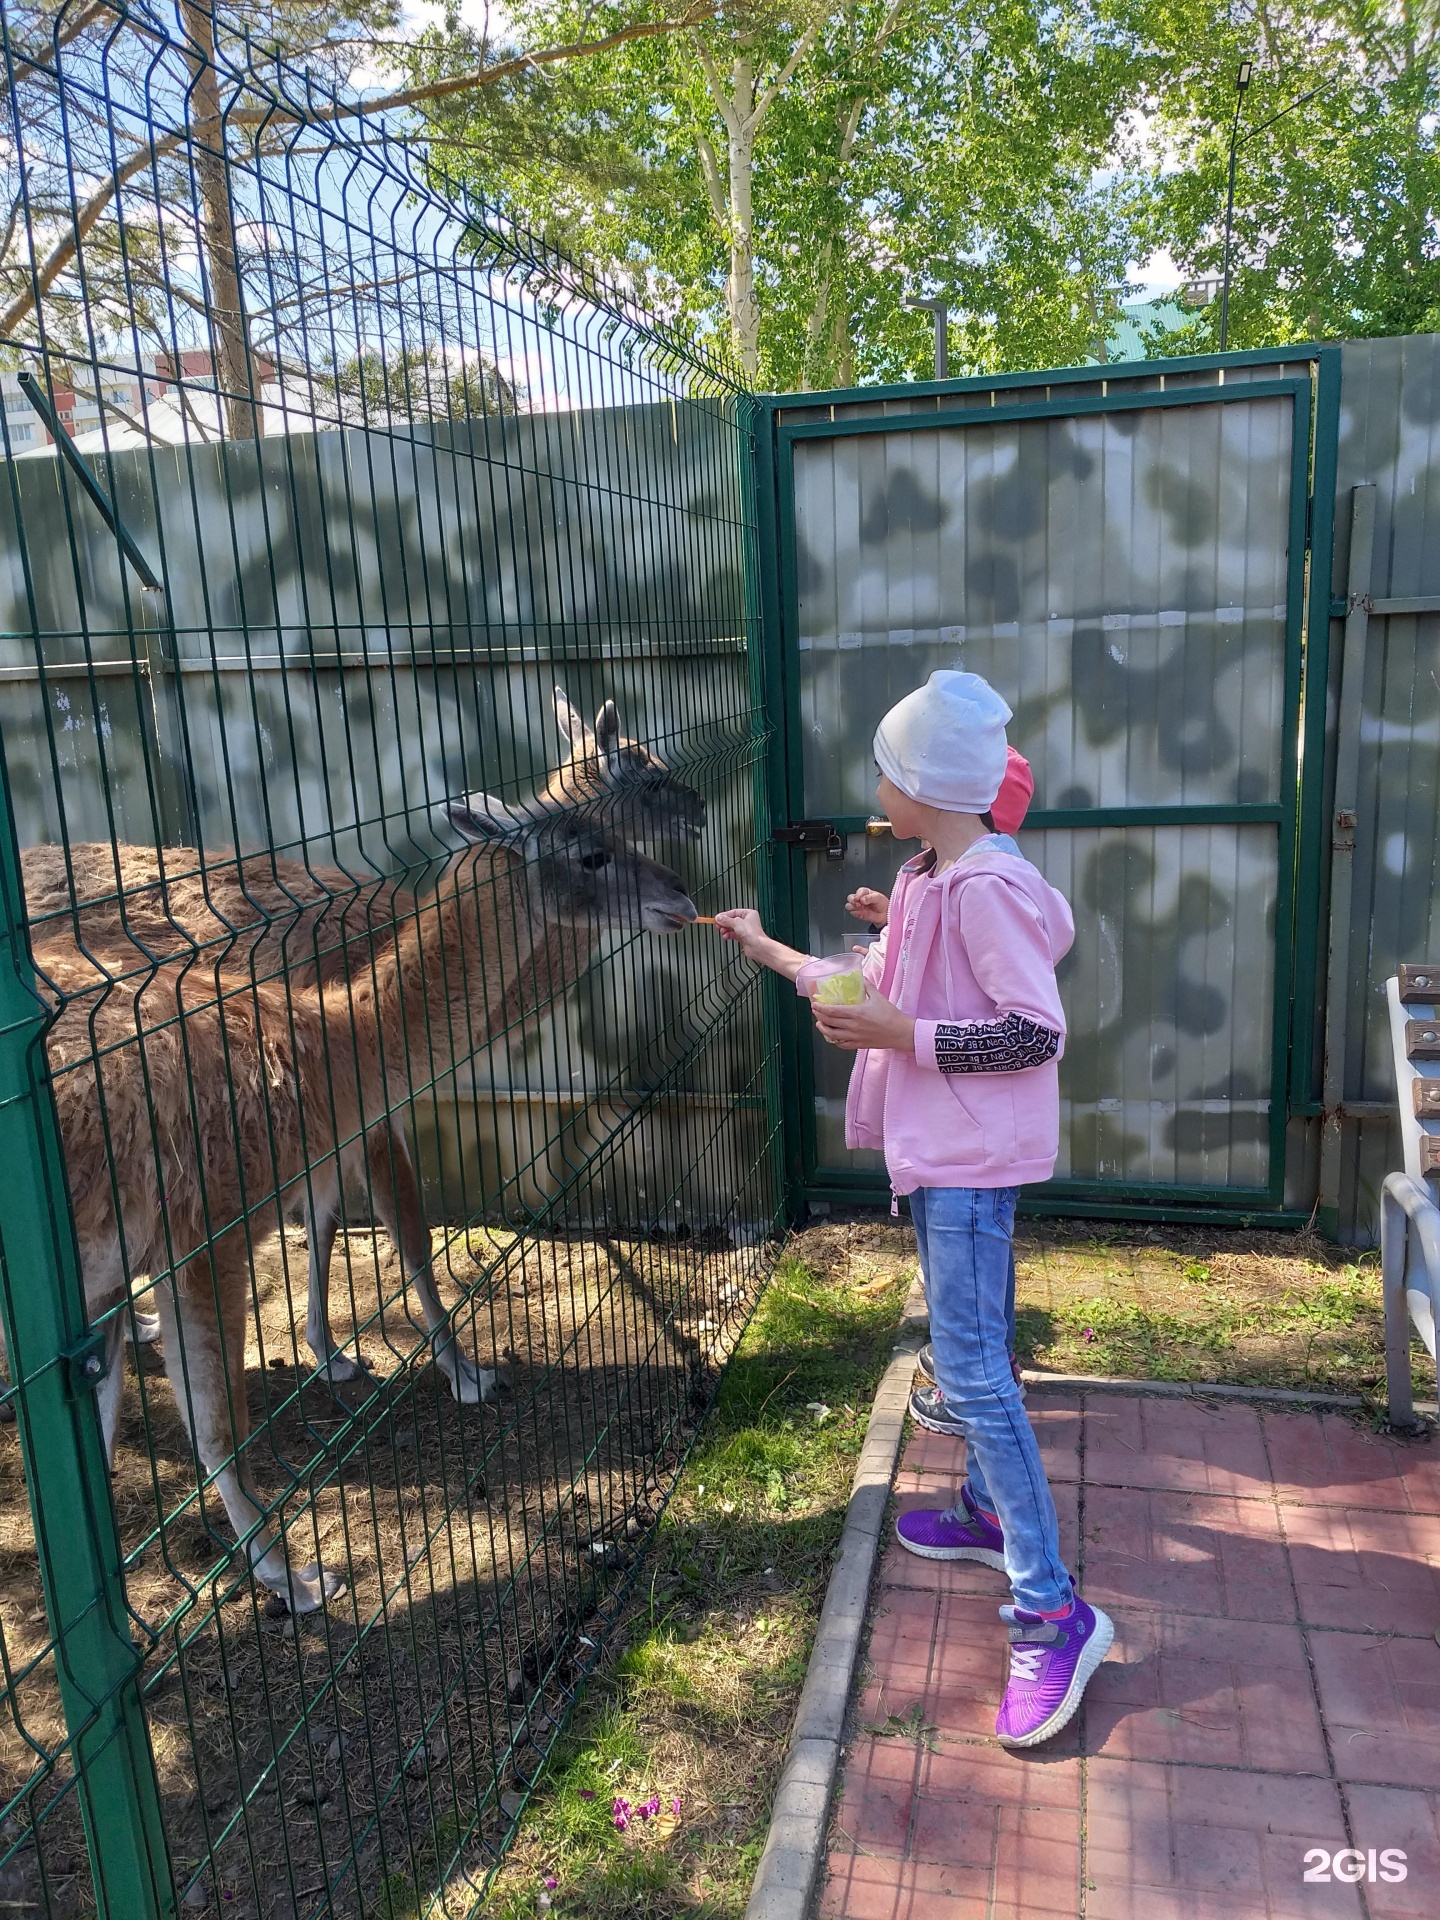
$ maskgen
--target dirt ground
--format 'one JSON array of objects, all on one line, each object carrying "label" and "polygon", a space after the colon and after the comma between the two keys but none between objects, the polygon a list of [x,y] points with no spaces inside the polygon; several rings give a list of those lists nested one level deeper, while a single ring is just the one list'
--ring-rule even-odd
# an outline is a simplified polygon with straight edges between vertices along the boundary
[{"label": "dirt ground", "polygon": [[[440,1279],[476,1287],[476,1316],[461,1338],[481,1364],[500,1368],[505,1390],[485,1407],[458,1407],[406,1314],[389,1242],[355,1231],[338,1248],[333,1313],[339,1338],[360,1323],[359,1349],[382,1386],[329,1389],[303,1347],[305,1248],[298,1232],[261,1252],[247,1359],[255,1470],[264,1492],[283,1501],[293,1557],[339,1570],[347,1587],[325,1612],[293,1622],[232,1557],[228,1524],[213,1494],[200,1506],[188,1447],[158,1351],[127,1357],[128,1380],[114,1488],[173,1867],[189,1912],[273,1920],[308,1913],[409,1920],[418,1888],[447,1883],[446,1912],[470,1907],[560,1715],[622,1604],[636,1551],[746,1318],[774,1250],[475,1232],[452,1243]],[[1377,1395],[1384,1375],[1376,1266],[1309,1236],[1024,1221],[1017,1235],[1018,1342],[1023,1362],[1043,1369],[1302,1386]],[[0,1905],[71,1918],[94,1910],[39,1584],[16,1426],[0,1427],[0,1616],[11,1714],[0,1725],[0,1794],[20,1795],[3,1832]],[[872,1219],[820,1224],[793,1240],[790,1254],[847,1291],[883,1299],[915,1263],[911,1230]],[[780,1692],[764,1697],[779,1726],[803,1671],[803,1648],[786,1640]],[[728,1682],[720,1641],[754,1637],[742,1607],[711,1649],[707,1695]],[[774,1640],[784,1603],[761,1588],[753,1612]],[[728,1538],[739,1518],[705,1506],[706,1537]],[[756,1488],[794,1478],[766,1454]],[[1416,1386],[1433,1393],[1433,1369],[1421,1362]]]},{"label": "dirt ground", "polygon": [[[457,1913],[486,1871],[509,1817],[493,1801],[527,1781],[625,1583],[642,1535],[751,1306],[767,1253],[684,1242],[527,1238],[485,1230],[450,1246],[450,1271],[480,1302],[461,1344],[503,1377],[501,1395],[484,1407],[457,1406],[405,1307],[389,1242],[353,1232],[338,1246],[332,1299],[337,1338],[360,1323],[359,1350],[381,1385],[329,1388],[303,1348],[305,1243],[296,1231],[259,1252],[247,1364],[254,1471],[264,1494],[283,1499],[292,1561],[320,1561],[347,1581],[326,1611],[295,1621],[248,1578],[214,1495],[200,1506],[187,1442],[158,1351],[144,1348],[127,1385],[114,1482],[135,1641],[148,1646],[144,1686],[176,1882],[189,1889],[183,1910],[274,1920],[306,1912],[398,1916],[412,1912],[415,1891],[452,1872]],[[0,1617],[13,1711],[0,1728],[0,1795],[27,1792],[6,1823],[0,1901],[68,1918],[94,1909],[39,1583],[16,1425],[0,1428]],[[479,1831],[469,1832],[487,1793],[493,1802]]]}]

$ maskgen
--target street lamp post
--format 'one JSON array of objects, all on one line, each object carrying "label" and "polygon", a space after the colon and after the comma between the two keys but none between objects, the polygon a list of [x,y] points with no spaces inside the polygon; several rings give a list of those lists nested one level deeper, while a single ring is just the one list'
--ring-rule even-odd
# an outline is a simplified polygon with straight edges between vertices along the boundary
[{"label": "street lamp post", "polygon": [[1230,141],[1227,200],[1223,260],[1219,350],[1225,353],[1228,339],[1228,312],[1231,266],[1231,251],[1239,123],[1245,94],[1253,73],[1253,62],[1247,59],[1240,62],[1236,82],[1237,95]]},{"label": "street lamp post", "polygon": [[[1237,75],[1237,100],[1231,138],[1223,265],[1220,333],[1219,348],[1225,352],[1228,335],[1228,306],[1231,265],[1231,247],[1237,147],[1241,142],[1237,134],[1244,93],[1250,82],[1254,64],[1247,60],[1240,63]],[[1256,126],[1249,129],[1243,138],[1247,142],[1266,131],[1278,121],[1326,91],[1335,79],[1333,75],[1289,102]]]},{"label": "street lamp post", "polygon": [[938,382],[948,378],[948,301],[942,298],[906,298],[903,303],[907,308],[932,311],[934,319],[934,377]]}]

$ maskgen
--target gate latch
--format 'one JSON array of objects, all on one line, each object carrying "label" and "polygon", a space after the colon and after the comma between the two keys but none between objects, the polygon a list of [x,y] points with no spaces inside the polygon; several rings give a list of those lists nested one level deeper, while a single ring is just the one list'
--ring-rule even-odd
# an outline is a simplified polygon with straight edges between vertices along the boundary
[{"label": "gate latch", "polygon": [[108,1371],[106,1361],[106,1333],[103,1327],[91,1331],[84,1338],[65,1350],[62,1355],[67,1371],[68,1384],[72,1393],[76,1395],[97,1389]]},{"label": "gate latch", "polygon": [[774,829],[773,838],[778,842],[798,847],[807,851],[824,850],[828,861],[841,862],[845,852],[845,837],[830,820],[812,818]]}]

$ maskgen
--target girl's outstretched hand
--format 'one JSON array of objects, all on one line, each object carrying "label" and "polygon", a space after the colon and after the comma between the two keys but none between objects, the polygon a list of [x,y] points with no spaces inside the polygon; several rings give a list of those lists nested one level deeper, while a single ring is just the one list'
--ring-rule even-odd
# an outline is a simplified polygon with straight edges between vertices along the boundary
[{"label": "girl's outstretched hand", "polygon": [[846,909],[851,916],[883,928],[888,922],[890,902],[888,896],[872,888],[862,887],[849,894],[846,901]]},{"label": "girl's outstretched hand", "polygon": [[883,998],[872,994],[860,1007],[812,1003],[816,1025],[823,1038],[833,1045],[846,1050],[869,1048],[914,1053],[914,1019]]},{"label": "girl's outstretched hand", "polygon": [[762,951],[772,944],[766,934],[758,911],[747,908],[735,908],[716,913],[715,926],[722,939],[736,943],[750,959],[759,959]]}]

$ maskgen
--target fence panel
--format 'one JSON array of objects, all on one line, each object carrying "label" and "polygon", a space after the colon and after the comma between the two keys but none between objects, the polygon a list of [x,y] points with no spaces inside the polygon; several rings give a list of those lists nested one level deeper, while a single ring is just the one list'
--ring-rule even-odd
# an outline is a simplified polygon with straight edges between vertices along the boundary
[{"label": "fence panel", "polygon": [[0,474],[0,743],[5,759],[2,1139],[25,1205],[4,1211],[3,1304],[14,1427],[0,1432],[7,1553],[0,1788],[0,1895],[51,1913],[396,1914],[468,1911],[606,1631],[761,1276],[779,1201],[778,1087],[756,980],[694,918],[762,887],[765,734],[754,633],[749,397],[677,339],[487,209],[450,197],[411,141],[343,123],[316,82],[222,31],[186,0],[182,39],[106,4],[48,33],[5,4],[9,184],[24,243],[0,261],[6,374]]},{"label": "fence panel", "polygon": [[1354,730],[1350,745],[1359,773],[1347,825],[1336,827],[1342,861],[1354,860],[1347,924],[1333,927],[1344,994],[1332,997],[1327,1038],[1332,1057],[1328,1095],[1338,1125],[1321,1181],[1324,1224],[1346,1242],[1378,1243],[1380,1184],[1401,1162],[1383,987],[1399,962],[1432,957],[1440,939],[1440,692],[1435,667],[1440,618],[1440,337],[1433,336],[1352,342],[1343,347],[1333,604],[1338,633],[1350,594],[1354,489],[1372,488],[1358,684],[1331,699],[1337,726]]}]

